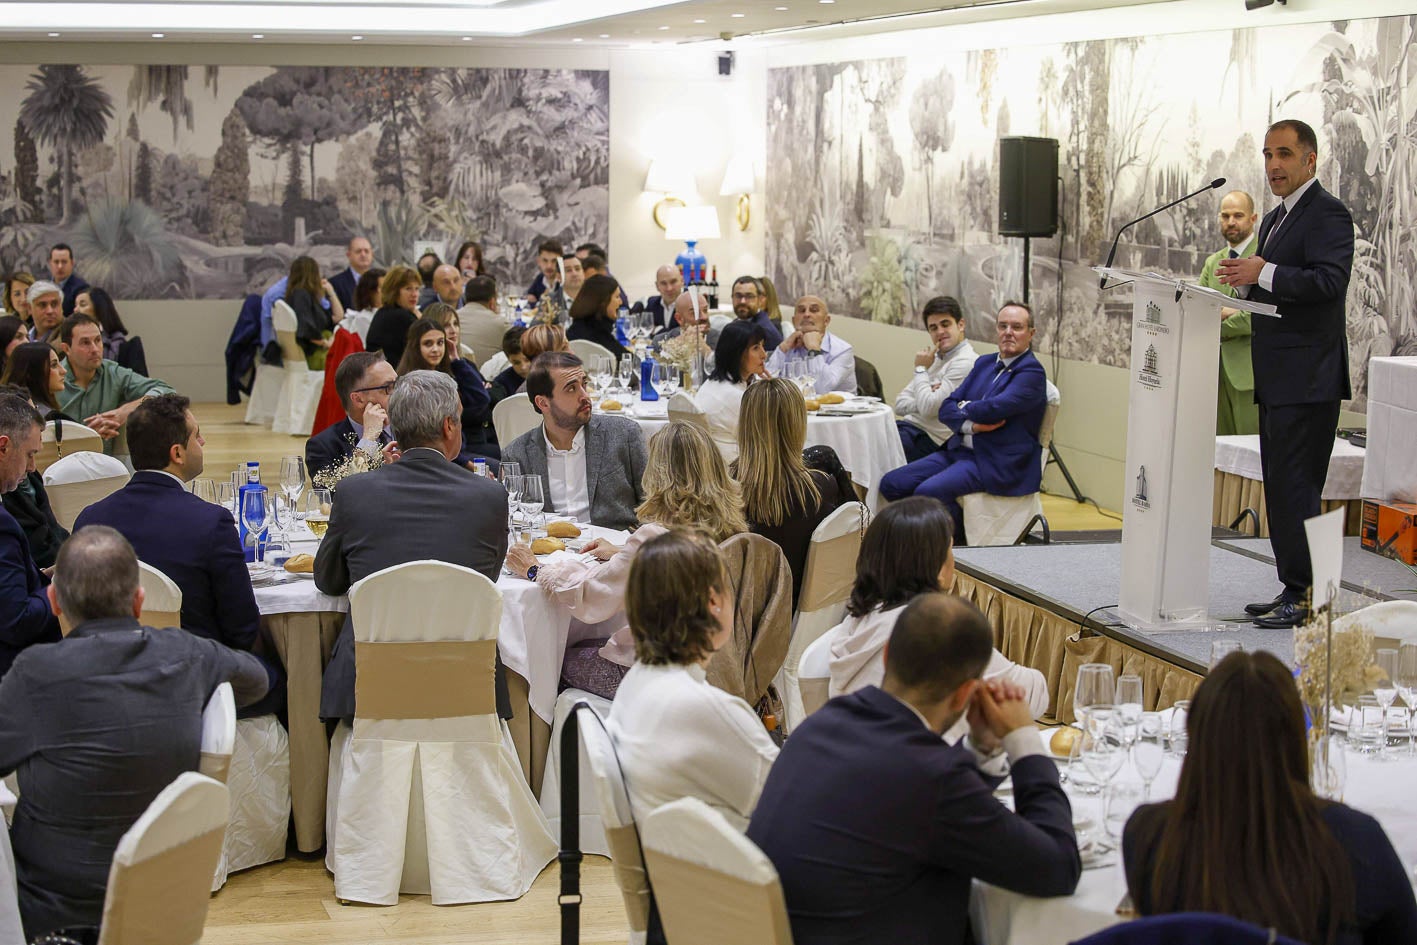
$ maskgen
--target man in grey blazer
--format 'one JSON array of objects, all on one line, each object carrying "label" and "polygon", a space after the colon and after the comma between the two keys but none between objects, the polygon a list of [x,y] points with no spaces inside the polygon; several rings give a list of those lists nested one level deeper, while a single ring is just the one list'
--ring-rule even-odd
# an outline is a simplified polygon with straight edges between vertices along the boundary
[{"label": "man in grey blazer", "polygon": [[518,462],[523,473],[543,476],[546,511],[570,515],[576,520],[614,529],[633,529],[638,522],[635,510],[644,499],[642,481],[648,456],[642,432],[632,419],[593,414],[582,361],[571,352],[546,352],[536,357],[526,381],[526,391],[544,423],[503,447],[502,462]]},{"label": "man in grey blazer", "polygon": [[[462,446],[461,406],[455,381],[441,372],[418,370],[399,378],[388,404],[389,423],[398,431],[402,453],[399,461],[341,480],[327,532],[317,552],[314,568],[316,586],[327,595],[345,595],[353,583],[379,571],[411,561],[435,560],[468,567],[495,581],[507,552],[508,506],[506,493],[499,484],[451,462]],[[323,677],[321,714],[324,719],[354,716],[354,643],[352,625],[348,619],[337,639]],[[497,666],[497,704],[500,717],[512,717],[500,659]]]}]

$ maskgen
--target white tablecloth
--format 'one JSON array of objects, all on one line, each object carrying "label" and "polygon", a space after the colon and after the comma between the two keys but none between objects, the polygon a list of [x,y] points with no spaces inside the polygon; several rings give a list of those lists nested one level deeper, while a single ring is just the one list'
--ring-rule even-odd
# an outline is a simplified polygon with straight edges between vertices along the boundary
[{"label": "white tablecloth", "polygon": [[[976,882],[971,907],[976,939],[985,945],[1045,945],[1066,943],[1091,934],[1123,920],[1115,911],[1127,889],[1119,852],[1112,854],[1112,864],[1084,871],[1075,894],[1054,900],[1030,897]],[[1348,751],[1345,803],[1378,819],[1409,872],[1417,863],[1417,807],[1412,802],[1411,786],[1417,782],[1417,758],[1402,757],[1381,764]],[[1173,797],[1181,764],[1169,757],[1152,788],[1152,801]],[[1101,823],[1100,799],[1069,792],[1075,813]],[[1135,770],[1129,763],[1119,779],[1140,786]]]},{"label": "white tablecloth", "polygon": [[[1353,500],[1359,498],[1364,475],[1365,450],[1344,439],[1336,437],[1321,498],[1325,500]],[[1256,481],[1263,481],[1261,466],[1258,435],[1216,436],[1215,470]]]},{"label": "white tablecloth", "polygon": [[1369,363],[1369,392],[1367,413],[1368,457],[1362,481],[1362,496],[1383,501],[1417,502],[1417,357],[1372,358]]},{"label": "white tablecloth", "polygon": [[[14,860],[7,827],[0,829],[0,943],[24,943],[25,939],[22,929],[17,900],[17,884]],[[8,814],[18,802],[7,786],[0,784],[0,806]]]}]

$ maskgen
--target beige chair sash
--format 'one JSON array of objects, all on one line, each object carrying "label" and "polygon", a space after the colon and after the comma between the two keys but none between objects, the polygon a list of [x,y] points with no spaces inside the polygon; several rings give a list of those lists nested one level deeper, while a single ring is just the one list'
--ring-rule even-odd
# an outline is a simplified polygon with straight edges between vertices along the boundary
[{"label": "beige chair sash", "polygon": [[56,520],[64,529],[72,531],[75,520],[85,508],[121,489],[130,478],[125,474],[68,483],[57,483],[46,488]]},{"label": "beige chair sash", "polygon": [[128,865],[115,863],[110,878],[101,938],[102,945],[190,945],[202,939],[212,878],[220,858],[225,830],[217,829],[197,836],[148,859]]},{"label": "beige chair sash", "polygon": [[209,752],[203,751],[200,755],[198,773],[224,784],[228,781],[231,759],[231,754]]},{"label": "beige chair sash", "polygon": [[799,688],[805,713],[809,715],[822,707],[829,698],[830,680],[825,677],[799,677]]},{"label": "beige chair sash", "polygon": [[497,640],[471,641],[401,642],[355,642],[356,673],[356,717],[363,719],[431,719],[486,715],[496,712],[494,677]]},{"label": "beige chair sash", "polygon": [[59,459],[70,454],[86,451],[91,452],[103,452],[103,445],[104,441],[100,438],[85,438],[66,439],[62,444],[51,441],[43,442],[35,460],[36,470],[42,472]]},{"label": "beige chair sash", "polygon": [[143,609],[140,615],[139,620],[142,625],[159,629],[164,628],[177,628],[181,627],[180,613],[169,611]]},{"label": "beige chair sash", "polygon": [[786,907],[780,883],[754,883],[647,848],[645,855],[667,939],[678,945],[791,945],[792,941]]},{"label": "beige chair sash", "polygon": [[856,565],[862,537],[856,531],[822,542],[814,542],[810,544],[798,605],[798,612],[810,612],[845,600],[849,597],[856,575]]},{"label": "beige chair sash", "polygon": [[293,362],[298,362],[302,367],[307,365],[305,354],[299,345],[294,331],[282,331],[275,331],[278,344],[280,348],[283,361],[288,368]]},{"label": "beige chair sash", "polygon": [[619,827],[606,827],[605,832],[617,884],[621,890],[631,931],[642,932],[647,931],[650,902],[650,887],[641,854],[638,831],[634,823]]}]

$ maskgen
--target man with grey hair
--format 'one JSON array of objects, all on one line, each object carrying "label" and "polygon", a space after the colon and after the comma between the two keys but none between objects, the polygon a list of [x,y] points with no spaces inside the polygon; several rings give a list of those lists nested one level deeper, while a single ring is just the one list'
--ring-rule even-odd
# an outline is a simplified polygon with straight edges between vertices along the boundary
[{"label": "man with grey hair", "polygon": [[[45,593],[46,579],[36,564],[23,529],[8,511],[0,507],[0,678],[4,677],[18,654],[34,643],[47,642],[59,639],[59,630]],[[0,391],[0,494],[13,491],[34,467],[34,459],[41,446],[42,419],[25,396],[11,391]]]},{"label": "man with grey hair", "polygon": [[[400,377],[388,402],[389,423],[397,433],[402,457],[396,462],[341,480],[327,532],[317,552],[314,571],[316,587],[328,595],[344,595],[354,583],[374,573],[407,562],[432,559],[471,568],[496,582],[507,550],[508,512],[506,493],[494,480],[476,475],[453,461],[462,449],[461,404],[455,381],[441,372],[417,370]],[[322,682],[321,717],[350,719],[355,714],[354,691],[355,675],[353,626],[348,619],[335,644]],[[497,676],[497,703],[500,716],[510,719],[510,705],[499,661]]]},{"label": "man with grey hair", "polygon": [[63,311],[62,292],[59,286],[52,282],[41,280],[32,284],[27,293],[27,298],[31,308],[32,326],[29,337],[31,341],[43,341],[50,344],[59,350],[59,330],[65,316]]},{"label": "man with grey hair", "polygon": [[25,650],[0,684],[0,774],[17,773],[21,795],[11,830],[22,923],[29,940],[62,930],[98,927],[102,916],[109,866],[120,839],[167,785],[181,773],[198,769],[204,707],[219,685],[231,682],[237,705],[250,704],[266,694],[267,673],[255,657],[188,633],[143,627],[138,619],[143,603],[135,551],[117,531],[100,525],[78,530],[60,550],[48,598],[67,629],[62,641]]}]

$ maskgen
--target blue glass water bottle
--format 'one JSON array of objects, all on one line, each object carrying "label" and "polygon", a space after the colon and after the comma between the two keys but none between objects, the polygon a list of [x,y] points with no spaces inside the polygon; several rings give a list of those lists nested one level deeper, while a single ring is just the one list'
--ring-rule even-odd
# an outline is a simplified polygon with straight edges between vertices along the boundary
[{"label": "blue glass water bottle", "polygon": [[623,306],[618,309],[618,316],[615,322],[615,336],[618,343],[623,347],[627,349],[631,346],[630,340],[625,333],[624,327],[628,314],[628,308]]},{"label": "blue glass water bottle", "polygon": [[246,562],[255,562],[258,543],[263,543],[267,537],[267,529],[263,528],[257,535],[254,542],[248,540],[248,531],[242,513],[246,501],[245,497],[248,492],[258,489],[262,496],[263,503],[268,500],[267,491],[260,481],[259,462],[247,462],[247,482],[240,488],[237,498],[236,515],[239,531],[239,535]]},{"label": "blue glass water bottle", "polygon": [[651,355],[646,354],[640,365],[640,401],[656,401],[660,399],[659,395],[652,382],[654,370],[656,363]]}]

